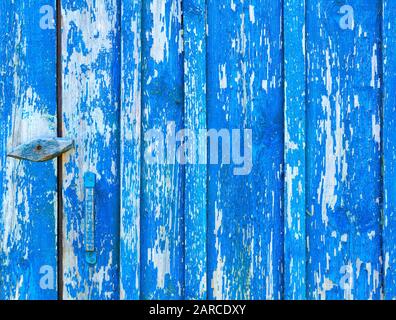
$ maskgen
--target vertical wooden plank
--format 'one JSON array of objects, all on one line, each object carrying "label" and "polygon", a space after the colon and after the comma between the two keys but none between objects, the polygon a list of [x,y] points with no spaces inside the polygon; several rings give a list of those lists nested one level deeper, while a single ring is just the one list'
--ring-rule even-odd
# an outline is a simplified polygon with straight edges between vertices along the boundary
[{"label": "vertical wooden plank", "polygon": [[[115,0],[96,1],[88,0],[62,1],[63,29],[62,45],[63,55],[63,125],[64,135],[74,139],[76,143],[75,152],[64,158],[63,183],[64,213],[64,251],[63,255],[64,273],[64,286],[63,290],[65,299],[117,299],[119,295],[119,209],[120,205],[119,162],[119,126],[120,72],[119,1]],[[94,265],[89,265],[86,260],[84,237],[85,214],[84,209],[84,174],[89,171],[96,173],[95,202],[95,245],[98,262]]]},{"label": "vertical wooden plank", "polygon": [[382,23],[383,41],[383,131],[383,153],[384,196],[384,215],[383,238],[384,279],[384,299],[396,299],[396,250],[395,246],[396,242],[396,234],[395,230],[396,224],[396,135],[395,131],[396,121],[396,98],[395,94],[396,90],[396,36],[395,32],[396,28],[396,2],[391,0],[383,0],[383,19]]},{"label": "vertical wooden plank", "polygon": [[53,28],[55,5],[54,1],[47,1],[48,6],[44,7],[41,2],[31,0],[14,2],[9,0],[0,2],[0,178],[0,299],[57,299],[56,276],[57,267],[56,250],[56,214],[57,210],[56,191],[56,161],[38,164],[7,158],[5,154],[18,145],[39,137],[56,137],[56,34]]},{"label": "vertical wooden plank", "polygon": [[[185,299],[207,299],[207,252],[206,248],[207,232],[207,167],[205,163],[201,164],[197,162],[186,164],[185,194]],[[185,113],[184,120],[185,128],[190,129],[196,134],[207,128],[206,97],[206,0],[183,0],[184,54],[184,69]],[[207,153],[204,145],[200,145],[195,151],[195,159],[198,159],[199,155]]]},{"label": "vertical wooden plank", "polygon": [[122,40],[121,84],[122,88],[121,97],[121,155],[121,165],[120,169],[121,175],[121,208],[120,251],[120,291],[121,299],[139,299],[140,295],[140,213],[141,143],[141,17],[142,1],[122,1],[121,6],[121,29]]},{"label": "vertical wooden plank", "polygon": [[[144,137],[142,149],[145,159],[142,170],[141,237],[141,299],[178,299],[184,296],[184,245],[183,169],[175,159],[174,151],[167,142],[174,140],[175,134],[183,125],[183,55],[181,1],[161,0],[147,0],[143,2],[142,19],[142,86],[142,125]],[[169,146],[162,150],[163,145]]]},{"label": "vertical wooden plank", "polygon": [[284,299],[306,299],[306,239],[305,226],[306,222],[305,183],[306,150],[305,146],[306,86],[305,41],[305,0],[284,0],[284,39],[285,109],[285,195],[284,205],[285,209],[285,217],[284,224],[285,228],[284,285]]},{"label": "vertical wooden plank", "polygon": [[307,17],[308,99],[307,112],[307,178],[308,184],[307,188],[308,282],[308,299],[380,299],[381,272],[380,223],[381,189],[380,70],[380,13],[381,4],[379,0],[373,1],[350,0],[345,4],[337,1],[308,0]]},{"label": "vertical wooden plank", "polygon": [[[208,0],[208,38],[207,42],[208,80],[208,99],[207,109],[209,129],[241,130],[241,144],[239,148],[234,138],[231,144],[234,149],[248,148],[252,150],[252,166],[250,174],[236,175],[234,170],[242,166],[221,164],[221,151],[219,165],[209,165],[208,200],[208,255],[209,299],[278,299],[282,298],[283,222],[282,212],[283,176],[283,129],[282,32],[282,1],[257,0],[249,1]],[[249,134],[243,130],[251,130],[252,142],[248,138]]]}]

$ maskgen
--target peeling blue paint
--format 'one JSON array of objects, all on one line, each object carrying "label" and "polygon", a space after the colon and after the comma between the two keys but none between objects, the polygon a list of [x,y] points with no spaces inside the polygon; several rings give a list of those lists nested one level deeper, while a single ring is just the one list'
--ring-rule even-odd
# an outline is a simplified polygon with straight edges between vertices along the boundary
[{"label": "peeling blue paint", "polygon": [[[396,63],[395,4],[393,0],[285,0],[281,1],[259,0],[144,0],[62,1],[62,123],[56,124],[56,29],[40,29],[41,4],[28,0],[23,3],[7,0],[0,3],[0,163],[0,299],[56,299],[59,292],[67,299],[396,299],[395,180],[396,143],[394,130],[396,109],[395,86]],[[157,141],[144,139],[150,129],[159,129],[166,134],[183,129],[252,129],[253,168],[248,176],[235,176],[233,164],[150,164],[144,154],[154,154]],[[7,158],[7,154],[16,147],[36,139],[56,137],[57,126],[61,126],[64,136],[75,141],[75,149],[62,155],[63,238],[62,263],[63,288],[56,288],[57,266],[57,171],[56,162],[34,163]],[[87,264],[85,243],[84,176],[88,172],[95,174],[95,238],[96,264]],[[203,148],[196,150],[199,156],[208,151]]]},{"label": "peeling blue paint", "polygon": [[[7,158],[7,153],[19,145],[42,136],[56,137],[56,123],[55,50],[56,46],[55,30],[41,30],[40,25],[40,3],[34,0],[21,2],[2,1],[0,5],[0,77],[0,299],[57,299],[56,276],[57,268],[56,245],[56,212],[57,206],[55,161],[38,164]],[[53,272],[48,286],[41,286],[42,267],[52,268]]]}]

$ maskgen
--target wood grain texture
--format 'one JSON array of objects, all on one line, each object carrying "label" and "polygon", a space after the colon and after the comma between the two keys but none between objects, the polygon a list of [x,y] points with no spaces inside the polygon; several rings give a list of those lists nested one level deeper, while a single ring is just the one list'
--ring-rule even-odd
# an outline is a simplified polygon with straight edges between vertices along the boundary
[{"label": "wood grain texture", "polygon": [[[33,160],[46,160],[68,149],[69,145],[46,149],[47,143],[57,136],[57,124],[64,137],[75,141],[75,149],[62,156],[64,217],[63,234],[63,297],[70,299],[396,299],[396,132],[396,14],[396,2],[392,0],[182,0],[62,0],[62,123],[56,124],[56,33],[51,20],[42,20],[55,6],[55,0],[41,1],[2,0],[0,4],[0,172],[0,299],[57,299],[57,260],[56,235],[57,191],[56,162],[36,163],[7,158],[7,153]],[[252,129],[253,168],[248,175],[236,175],[237,163],[228,164],[220,163],[195,163],[200,159],[210,158],[210,145],[196,145],[194,163],[181,164],[179,155],[170,144],[180,129],[192,129],[195,134],[204,129],[242,130],[240,139],[246,138],[246,129]],[[93,227],[96,264],[86,262],[87,240],[84,188],[84,177],[89,171],[95,175]],[[39,144],[45,147],[32,156],[31,151]],[[245,149],[231,140],[231,149]],[[153,136],[153,129],[162,136]]]},{"label": "wood grain texture", "polygon": [[172,135],[183,127],[183,49],[181,0],[147,0],[143,1],[142,18],[142,132],[145,136],[142,142],[142,155],[154,161],[144,161],[142,166],[141,213],[141,299],[181,299],[184,295],[184,213],[183,194],[184,176],[182,166],[177,163],[172,148],[166,148],[164,153],[160,152],[162,137],[151,137],[148,131],[153,129],[167,137]]},{"label": "wood grain texture", "polygon": [[[7,0],[0,3],[0,172],[0,299],[10,300],[17,299],[57,299],[56,276],[57,259],[56,254],[56,165],[54,161],[38,164],[7,158],[7,152],[24,143],[36,138],[56,136],[55,39],[55,30],[40,28],[41,12],[41,2],[31,0],[23,1],[11,1]],[[54,1],[47,1],[50,5],[54,6]]]},{"label": "wood grain texture", "polygon": [[396,28],[396,1],[384,0],[383,5],[382,37],[383,44],[382,48],[383,66],[383,160],[384,201],[383,250],[384,276],[384,299],[396,299],[396,214],[396,133],[395,131],[396,121],[396,36],[395,32]]},{"label": "wood grain texture", "polygon": [[305,133],[306,121],[306,53],[305,20],[306,0],[285,0],[284,5],[284,75],[285,79],[284,90],[285,99],[284,110],[285,116],[284,141],[285,154],[284,158],[285,164],[285,190],[284,203],[285,209],[284,230],[284,299],[306,299],[306,234],[305,230],[306,220],[306,203],[305,199],[306,179],[305,169],[306,165],[306,137]]},{"label": "wood grain texture", "polygon": [[380,220],[381,198],[381,166],[380,67],[381,63],[380,26],[381,1],[347,1],[354,13],[346,23],[341,2],[331,1],[307,0],[307,49],[308,73],[307,136],[307,264],[308,299],[377,299],[381,297],[381,239]]},{"label": "wood grain texture", "polygon": [[[88,0],[69,1],[63,0],[62,4],[63,26],[62,40],[63,86],[63,134],[75,140],[75,152],[64,157],[63,180],[64,220],[64,232],[63,265],[64,284],[63,293],[65,299],[119,299],[119,241],[120,175],[119,166],[120,70],[120,62],[119,1],[113,0],[96,1]],[[97,263],[91,267],[85,260],[84,229],[85,218],[84,205],[84,174],[90,171],[96,175],[95,202],[95,243]]]},{"label": "wood grain texture", "polygon": [[283,184],[283,125],[284,121],[283,106],[282,51],[282,8],[281,1],[258,0],[246,2],[240,1],[208,0],[207,78],[208,96],[207,104],[208,129],[252,129],[253,168],[250,175],[234,175],[235,165],[210,165],[208,169],[208,298],[213,299],[278,299],[282,298],[283,222],[282,204]]},{"label": "wood grain texture", "polygon": [[[185,242],[185,299],[203,299],[207,298],[207,212],[207,165],[194,161],[196,163],[187,163],[185,171]],[[207,128],[206,91],[206,0],[183,0],[184,59],[184,127],[196,133]],[[206,154],[207,150],[204,146],[199,146],[195,152],[194,159],[198,159],[200,154]]]},{"label": "wood grain texture", "polygon": [[122,1],[122,38],[121,55],[122,59],[121,70],[122,87],[121,98],[121,165],[121,215],[120,246],[120,291],[122,299],[140,299],[140,207],[141,185],[141,167],[142,163],[141,148],[141,50],[141,20],[142,1]]}]

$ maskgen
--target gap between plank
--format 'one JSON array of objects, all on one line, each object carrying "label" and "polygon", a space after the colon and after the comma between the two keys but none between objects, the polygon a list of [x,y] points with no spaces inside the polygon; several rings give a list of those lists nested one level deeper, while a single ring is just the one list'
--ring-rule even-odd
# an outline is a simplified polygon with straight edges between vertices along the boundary
[{"label": "gap between plank", "polygon": [[[63,300],[63,155],[57,158],[57,204],[58,202],[57,211],[57,288],[58,300]],[[62,122],[62,23],[61,4],[61,0],[56,0],[56,86],[57,106],[56,110],[57,114],[57,137],[63,137]]]}]

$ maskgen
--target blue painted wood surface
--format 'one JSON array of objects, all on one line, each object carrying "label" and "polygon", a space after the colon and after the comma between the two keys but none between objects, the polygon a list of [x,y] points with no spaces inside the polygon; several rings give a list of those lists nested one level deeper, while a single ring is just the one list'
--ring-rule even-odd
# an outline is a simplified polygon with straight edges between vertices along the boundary
[{"label": "blue painted wood surface", "polygon": [[[194,160],[187,164],[185,170],[185,204],[184,208],[185,228],[185,245],[184,249],[185,259],[185,299],[207,299],[207,247],[206,243],[207,237],[207,166],[198,160],[201,154],[208,152],[203,144],[197,148],[194,154]],[[196,133],[207,128],[206,90],[207,86],[206,61],[206,13],[205,0],[183,0],[184,55],[184,127]]]},{"label": "blue painted wood surface", "polygon": [[249,175],[235,175],[235,165],[208,165],[208,297],[212,299],[282,299],[283,221],[282,205],[283,183],[283,115],[282,46],[281,3],[267,0],[249,1],[251,2],[208,0],[207,5],[208,22],[207,53],[207,106],[208,128],[217,130],[226,129],[238,129],[243,130],[252,129],[253,168]]},{"label": "blue painted wood surface", "polygon": [[381,94],[380,70],[381,62],[380,1],[348,1],[350,14],[348,23],[343,20],[345,13],[338,1],[311,1],[307,2],[307,131],[307,230],[307,290],[309,299],[379,299],[381,295],[381,229],[380,225],[381,205]]},{"label": "blue painted wood surface", "polygon": [[[56,214],[57,210],[56,179],[56,162],[52,161],[38,164],[7,158],[7,153],[19,145],[41,137],[56,137],[56,80],[55,30],[43,28],[42,19],[46,15],[41,13],[43,3],[32,0],[15,2],[6,0],[0,3],[0,174],[0,299],[57,299],[56,279],[57,273],[56,242]],[[54,6],[54,1],[46,1],[50,5]]]},{"label": "blue painted wood surface", "polygon": [[[172,148],[164,148],[162,153],[160,144],[165,141],[163,137],[171,137],[183,127],[183,55],[181,1],[162,0],[164,1],[148,0],[142,2],[142,130],[144,135],[142,143],[142,154],[145,158],[142,167],[141,209],[140,213],[141,225],[140,298],[145,299],[181,299],[184,295],[184,253],[183,249],[184,235],[183,187],[184,183],[184,168],[176,162],[176,157]],[[152,129],[162,133],[161,137],[153,137],[147,133]],[[146,161],[149,157],[153,161]]]},{"label": "blue painted wood surface", "polygon": [[140,298],[140,225],[141,167],[142,163],[141,148],[142,144],[141,129],[141,70],[142,56],[141,41],[142,19],[141,15],[142,1],[122,2],[121,13],[121,105],[120,128],[121,132],[120,149],[121,194],[120,233],[120,299],[136,300]]},{"label": "blue painted wood surface", "polygon": [[[395,179],[396,145],[395,124],[396,100],[394,96],[396,79],[396,3],[392,0],[287,0],[281,1],[259,0],[138,0],[62,1],[62,97],[61,134],[75,141],[75,149],[62,156],[63,239],[62,258],[63,298],[71,299],[396,299]],[[38,164],[6,158],[12,149],[33,139],[56,136],[56,35],[49,10],[56,6],[53,0],[44,9],[38,1],[12,2],[7,0],[0,3],[0,118],[0,299],[56,299],[56,286],[48,290],[50,276],[57,277],[56,236],[56,165],[54,161]],[[252,136],[253,166],[247,175],[235,175],[236,163],[221,163],[222,150],[219,163],[205,164],[211,157],[209,146],[200,145],[192,153],[201,163],[179,164],[180,156],[168,143],[180,129],[242,130],[241,139]],[[95,265],[86,262],[84,176],[88,172],[95,173]],[[232,145],[232,150],[244,152],[244,145]],[[164,141],[153,135],[152,128],[163,134]],[[225,146],[226,136],[218,146]]]},{"label": "blue painted wood surface", "polygon": [[383,231],[382,235],[383,243],[384,299],[396,299],[396,201],[396,133],[395,129],[396,125],[396,98],[395,94],[396,90],[396,36],[395,32],[396,28],[396,2],[391,0],[384,0],[382,9],[383,15],[382,27],[383,87],[383,117],[382,121],[383,127],[383,194],[383,199],[384,203],[383,212]]},{"label": "blue painted wood surface", "polygon": [[[120,40],[119,1],[113,0],[97,1],[81,0],[72,2],[64,0],[62,4],[63,28],[62,33],[63,99],[63,135],[75,139],[75,151],[64,157],[63,176],[63,211],[64,217],[63,234],[64,238],[63,259],[63,295],[65,299],[119,299],[119,229],[120,187],[119,154],[120,82]],[[85,243],[84,176],[88,171],[96,174],[95,201],[95,248],[97,248],[97,263],[92,266],[86,262]]]},{"label": "blue painted wood surface", "polygon": [[285,118],[284,133],[285,188],[284,199],[284,299],[306,299],[306,194],[306,65],[305,19],[306,5],[306,0],[285,0],[284,5],[284,113]]}]

